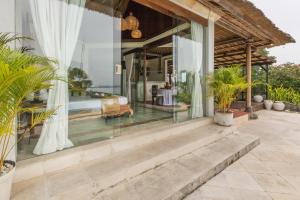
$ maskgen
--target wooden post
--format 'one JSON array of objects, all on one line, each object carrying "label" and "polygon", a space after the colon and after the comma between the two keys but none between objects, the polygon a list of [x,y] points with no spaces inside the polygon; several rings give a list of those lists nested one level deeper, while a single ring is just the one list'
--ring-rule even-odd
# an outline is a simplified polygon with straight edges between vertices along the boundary
[{"label": "wooden post", "polygon": [[269,79],[269,65],[266,65],[266,84],[267,82],[266,89],[266,99],[269,99],[268,89]]},{"label": "wooden post", "polygon": [[144,67],[143,71],[144,79],[144,103],[146,103],[147,99],[147,53],[145,48],[144,51]]},{"label": "wooden post", "polygon": [[251,87],[252,79],[252,48],[250,43],[248,43],[247,45],[246,56],[247,54],[246,61],[246,65],[247,79],[247,83],[250,84],[247,89],[247,101],[246,99],[247,105],[247,111],[251,111],[252,103],[251,105],[252,97],[252,85]]}]

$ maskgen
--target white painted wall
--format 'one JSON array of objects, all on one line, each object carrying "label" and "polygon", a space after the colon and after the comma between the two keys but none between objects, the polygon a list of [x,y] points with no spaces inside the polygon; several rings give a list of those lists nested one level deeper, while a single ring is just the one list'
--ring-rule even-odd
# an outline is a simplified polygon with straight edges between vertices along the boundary
[{"label": "white painted wall", "polygon": [[0,0],[0,32],[15,32],[15,1],[13,0]]},{"label": "white painted wall", "polygon": [[[8,32],[15,33],[15,1],[13,0],[0,0],[0,32]],[[16,148],[14,148],[14,149],[9,155],[7,159],[10,160],[16,160]],[[14,136],[10,141],[10,146],[14,145],[16,140]]]}]

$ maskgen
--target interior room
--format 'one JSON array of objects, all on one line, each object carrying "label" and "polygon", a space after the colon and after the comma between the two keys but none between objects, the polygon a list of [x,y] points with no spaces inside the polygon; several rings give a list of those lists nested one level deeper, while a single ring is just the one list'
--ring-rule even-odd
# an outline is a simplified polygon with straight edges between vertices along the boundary
[{"label": "interior room", "polygon": [[[195,61],[187,57],[195,53],[202,52],[204,36],[200,35],[200,42],[192,40],[191,27],[191,22],[162,10],[155,10],[134,1],[125,1],[87,0],[83,12],[77,41],[67,74],[69,84],[67,97],[68,119],[68,136],[72,143],[76,146],[113,138],[130,132],[130,127],[135,126],[146,127],[149,122],[173,123],[203,116],[203,110],[192,106],[197,104],[193,100],[198,99],[198,105],[202,107],[202,92],[196,97],[191,97],[194,90],[202,91],[200,81],[202,71],[200,67],[196,73],[193,67]],[[20,1],[19,7],[21,15],[20,22],[20,33],[32,37],[35,41],[25,41],[22,45],[28,47],[32,53],[39,54],[43,53],[38,42],[38,36],[35,31],[35,26],[28,1]],[[18,160],[34,157],[33,150],[43,132],[43,124],[33,129],[29,135],[24,137],[18,148]],[[41,91],[26,98],[29,103],[46,107],[47,99],[49,104],[48,91]],[[30,123],[30,116],[37,113],[29,113],[21,118],[20,123]],[[195,80],[194,76],[200,78]],[[199,73],[199,77],[194,75]]]}]

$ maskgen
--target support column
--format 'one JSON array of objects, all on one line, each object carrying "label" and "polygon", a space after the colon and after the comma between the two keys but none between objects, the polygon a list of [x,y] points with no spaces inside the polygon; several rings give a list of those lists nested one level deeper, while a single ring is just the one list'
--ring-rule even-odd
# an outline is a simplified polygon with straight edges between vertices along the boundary
[{"label": "support column", "polygon": [[246,63],[247,80],[247,82],[249,85],[247,89],[247,101],[246,99],[247,105],[247,111],[251,111],[252,103],[252,85],[251,87],[252,81],[252,51],[251,53],[252,48],[250,43],[248,43],[247,45],[246,56],[247,54]]},{"label": "support column", "polygon": [[144,82],[144,103],[146,103],[147,99],[147,53],[145,48],[144,51],[144,66],[143,70]]},{"label": "support column", "polygon": [[[205,66],[204,71],[204,76],[205,76],[214,72],[214,53],[215,29],[215,22],[211,19],[209,19],[208,22],[208,27],[206,28],[205,37],[205,44],[206,42],[205,49],[205,58],[206,62],[204,66]],[[209,89],[207,85],[206,86],[204,89],[205,91],[205,116],[210,117],[214,116],[214,97],[212,97],[208,95]]]},{"label": "support column", "polygon": [[269,79],[269,65],[266,65],[266,85],[267,83],[266,88],[266,99],[269,99],[268,89]]}]

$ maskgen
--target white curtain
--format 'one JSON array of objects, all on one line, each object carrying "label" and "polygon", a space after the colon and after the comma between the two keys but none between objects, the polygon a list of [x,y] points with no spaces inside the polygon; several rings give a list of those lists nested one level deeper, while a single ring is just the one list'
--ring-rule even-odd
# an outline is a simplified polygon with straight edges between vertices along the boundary
[{"label": "white curtain", "polygon": [[129,103],[130,101],[131,103],[131,89],[132,91],[131,84],[131,80],[133,68],[134,63],[134,59],[135,55],[134,54],[130,54],[125,56],[126,71],[127,77],[126,76],[127,82],[127,90],[126,95]]},{"label": "white curtain", "polygon": [[[45,56],[58,60],[57,69],[57,74],[67,80],[67,76],[68,68],[71,62],[74,50],[77,42],[83,14],[84,10],[85,0],[30,0],[30,6],[36,35],[40,46]],[[49,92],[47,104],[47,109],[58,108],[56,115],[45,122],[42,131],[41,135],[33,153],[38,155],[51,153],[66,148],[73,146],[72,142],[68,138],[68,84],[62,81],[53,81],[53,87]]]},{"label": "white curtain", "polygon": [[191,112],[192,118],[204,117],[203,116],[203,105],[201,80],[200,78],[202,74],[203,56],[203,26],[195,22],[191,22],[191,36],[193,41],[195,41],[193,48],[192,57],[194,61],[193,69],[194,79],[192,98],[191,105],[192,103]]}]

